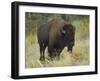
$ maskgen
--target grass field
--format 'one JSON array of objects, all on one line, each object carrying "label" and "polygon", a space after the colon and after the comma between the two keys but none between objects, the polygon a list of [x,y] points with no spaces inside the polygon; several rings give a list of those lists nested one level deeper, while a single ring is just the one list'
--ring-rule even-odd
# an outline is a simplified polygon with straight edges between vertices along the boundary
[{"label": "grass field", "polygon": [[67,53],[67,47],[65,47],[60,56],[60,60],[55,59],[52,61],[48,60],[48,53],[46,48],[45,54],[45,58],[46,56],[45,62],[42,62],[39,60],[40,56],[39,46],[37,41],[37,37],[36,33],[38,32],[31,32],[26,36],[25,41],[25,47],[26,45],[25,50],[26,48],[25,55],[25,67],[28,68],[32,68],[47,67],[53,67],[68,66],[76,66],[89,65],[90,62],[89,61],[90,57],[89,59],[89,20],[88,22],[89,18],[88,17],[86,18],[83,19],[85,20],[80,19],[82,20],[77,20],[72,22],[72,23],[75,27],[76,28],[75,35],[75,46],[73,48],[73,52],[71,55],[68,51]]},{"label": "grass field", "polygon": [[40,55],[39,46],[38,44],[36,34],[35,36],[31,35],[28,37],[26,37],[26,68],[44,67],[48,67],[61,66],[69,66],[84,65],[88,65],[89,63],[89,40],[88,38],[84,39],[76,39],[80,37],[77,36],[77,32],[76,35],[75,46],[73,48],[73,53],[71,54],[67,52],[67,47],[65,48],[61,54],[60,59],[61,60],[54,59],[56,60],[51,61],[47,59],[48,57],[48,55],[47,48],[45,52],[46,59],[44,63],[41,63],[39,60]]}]

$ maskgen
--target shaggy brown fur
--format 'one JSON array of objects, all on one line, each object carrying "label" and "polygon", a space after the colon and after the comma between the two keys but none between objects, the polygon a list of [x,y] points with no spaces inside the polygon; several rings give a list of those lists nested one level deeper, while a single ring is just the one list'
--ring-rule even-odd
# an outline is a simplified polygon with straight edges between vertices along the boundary
[{"label": "shaggy brown fur", "polygon": [[67,46],[68,47],[68,51],[71,51],[72,53],[72,47],[74,46],[75,36],[75,29],[72,25],[65,22],[64,20],[60,19],[61,20],[57,19],[54,19],[42,25],[41,26],[38,30],[37,37],[38,35],[38,42],[40,46],[40,60],[44,60],[45,58],[44,51],[45,53],[45,48],[48,47],[49,56],[52,58],[56,56],[60,56],[61,51]]},{"label": "shaggy brown fur", "polygon": [[54,45],[52,44],[58,41],[56,40],[61,36],[60,32],[61,28],[65,25],[65,21],[64,20],[60,20],[54,19],[56,20],[52,20],[52,23],[51,28],[49,32],[49,46],[50,46]]}]

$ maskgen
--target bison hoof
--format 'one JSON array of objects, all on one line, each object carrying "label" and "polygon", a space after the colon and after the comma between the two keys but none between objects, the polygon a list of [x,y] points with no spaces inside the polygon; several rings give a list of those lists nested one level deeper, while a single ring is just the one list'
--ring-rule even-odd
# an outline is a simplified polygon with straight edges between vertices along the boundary
[{"label": "bison hoof", "polygon": [[58,57],[55,59],[60,60],[60,56],[56,56]]},{"label": "bison hoof", "polygon": [[53,61],[53,58],[51,57],[46,58],[50,61]]},{"label": "bison hoof", "polygon": [[70,54],[72,54],[72,51],[69,51]]},{"label": "bison hoof", "polygon": [[40,60],[41,61],[45,61],[45,58],[41,57]]}]

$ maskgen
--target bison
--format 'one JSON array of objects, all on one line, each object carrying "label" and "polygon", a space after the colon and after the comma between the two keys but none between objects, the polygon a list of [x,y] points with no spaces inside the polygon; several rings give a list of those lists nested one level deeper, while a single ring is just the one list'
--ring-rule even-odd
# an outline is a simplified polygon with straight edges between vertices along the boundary
[{"label": "bison", "polygon": [[38,30],[37,33],[38,42],[40,47],[40,59],[41,61],[45,60],[45,57],[44,52],[45,54],[45,48],[48,47],[48,54],[51,59],[56,56],[58,56],[59,58],[60,54],[64,48],[65,47],[67,47],[67,51],[70,52],[72,52],[72,49],[74,45],[75,39],[75,27],[72,26],[74,25],[66,23],[65,21],[61,19],[61,20],[54,19],[54,20],[49,21],[41,25]]}]

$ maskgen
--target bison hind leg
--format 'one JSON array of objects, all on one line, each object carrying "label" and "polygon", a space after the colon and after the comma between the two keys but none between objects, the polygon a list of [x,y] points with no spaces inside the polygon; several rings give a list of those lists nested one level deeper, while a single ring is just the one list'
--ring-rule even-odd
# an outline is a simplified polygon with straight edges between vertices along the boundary
[{"label": "bison hind leg", "polygon": [[44,44],[40,44],[40,61],[44,61],[45,59],[45,54],[44,56],[46,45]]}]

